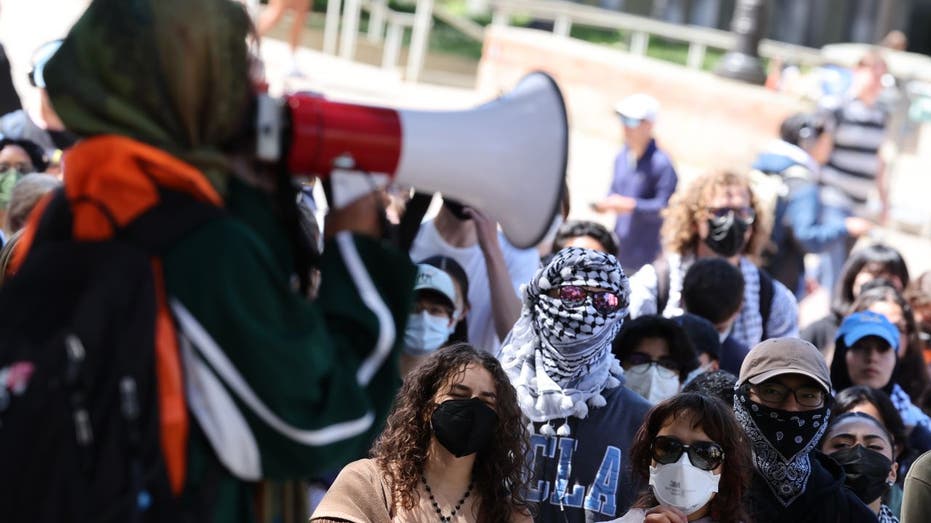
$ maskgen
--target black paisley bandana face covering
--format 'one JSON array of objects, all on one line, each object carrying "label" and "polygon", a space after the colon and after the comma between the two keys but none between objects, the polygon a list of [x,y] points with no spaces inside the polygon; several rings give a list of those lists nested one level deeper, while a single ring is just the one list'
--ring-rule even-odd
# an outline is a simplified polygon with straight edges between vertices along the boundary
[{"label": "black paisley bandana face covering", "polygon": [[804,491],[811,472],[810,454],[826,431],[830,413],[827,404],[817,409],[799,412],[792,412],[772,408],[750,400],[746,389],[739,389],[735,395],[734,409],[736,417],[752,443],[754,465],[769,485],[775,496],[787,507]]}]

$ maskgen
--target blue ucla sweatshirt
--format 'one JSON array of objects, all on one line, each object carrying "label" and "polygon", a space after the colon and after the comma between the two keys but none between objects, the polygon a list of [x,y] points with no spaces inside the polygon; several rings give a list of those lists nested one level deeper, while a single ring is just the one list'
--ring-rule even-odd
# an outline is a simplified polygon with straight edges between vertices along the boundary
[{"label": "blue ucla sweatshirt", "polygon": [[538,513],[535,519],[537,523],[584,523],[614,519],[625,513],[636,498],[640,487],[639,482],[633,474],[629,461],[629,450],[635,435],[651,406],[646,400],[624,386],[602,392],[607,402],[605,407],[591,409],[585,419],[569,418],[570,436],[564,437],[536,434],[532,435],[529,456],[533,477],[528,495],[529,501],[538,503]]}]

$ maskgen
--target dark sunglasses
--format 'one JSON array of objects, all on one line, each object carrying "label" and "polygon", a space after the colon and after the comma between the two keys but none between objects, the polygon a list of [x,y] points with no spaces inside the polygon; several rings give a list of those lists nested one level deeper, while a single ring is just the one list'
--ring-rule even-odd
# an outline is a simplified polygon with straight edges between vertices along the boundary
[{"label": "dark sunglasses", "polygon": [[[624,366],[633,368],[640,365],[649,364],[654,364],[658,366],[661,371],[668,371],[672,374],[678,374],[681,368],[679,364],[674,358],[666,356],[655,360],[648,355],[642,352],[633,352],[623,359]],[[649,368],[643,368],[643,372]],[[635,370],[630,372],[637,373]]]},{"label": "dark sunglasses", "polygon": [[659,464],[672,464],[678,462],[684,452],[688,453],[689,460],[693,466],[706,471],[711,471],[722,464],[725,457],[723,449],[719,444],[708,441],[698,441],[688,445],[676,438],[668,436],[657,436],[651,446],[652,458]]},{"label": "dark sunglasses", "polygon": [[607,291],[591,291],[578,286],[570,285],[558,287],[549,292],[550,296],[557,298],[570,307],[578,306],[584,303],[588,297],[591,297],[592,306],[598,311],[605,314],[613,313],[621,307],[621,301],[617,294]]},{"label": "dark sunglasses", "polygon": [[753,223],[755,220],[756,214],[753,208],[748,206],[743,207],[711,207],[707,208],[708,213],[713,217],[711,218],[718,220],[726,218],[732,215],[737,219],[748,225]]}]

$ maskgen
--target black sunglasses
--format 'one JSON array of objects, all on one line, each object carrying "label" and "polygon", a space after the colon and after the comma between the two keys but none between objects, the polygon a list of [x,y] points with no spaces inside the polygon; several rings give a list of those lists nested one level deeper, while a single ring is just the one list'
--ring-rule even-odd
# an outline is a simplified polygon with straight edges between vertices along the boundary
[{"label": "black sunglasses", "polygon": [[677,462],[684,452],[688,453],[689,460],[693,466],[706,471],[711,471],[722,464],[725,457],[723,448],[716,443],[708,441],[697,441],[687,445],[677,438],[666,436],[657,436],[651,446],[652,458],[659,464],[672,464]]}]

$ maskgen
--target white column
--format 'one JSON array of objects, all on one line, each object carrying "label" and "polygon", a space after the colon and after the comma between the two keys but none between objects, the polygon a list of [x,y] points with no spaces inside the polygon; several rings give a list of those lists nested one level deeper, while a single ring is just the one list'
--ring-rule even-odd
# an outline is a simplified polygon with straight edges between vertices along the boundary
[{"label": "white column", "polygon": [[358,35],[358,28],[361,6],[360,0],[346,0],[341,31],[340,46],[340,57],[351,61],[354,57],[355,45]]},{"label": "white column", "polygon": [[418,0],[412,32],[411,42],[409,50],[406,74],[406,80],[413,82],[417,82],[422,69],[427,49],[432,21],[433,0]]},{"label": "white column", "polygon": [[340,15],[342,0],[328,0],[326,13],[323,43],[323,52],[327,54],[335,55],[337,50],[337,43],[339,31]]}]

